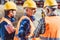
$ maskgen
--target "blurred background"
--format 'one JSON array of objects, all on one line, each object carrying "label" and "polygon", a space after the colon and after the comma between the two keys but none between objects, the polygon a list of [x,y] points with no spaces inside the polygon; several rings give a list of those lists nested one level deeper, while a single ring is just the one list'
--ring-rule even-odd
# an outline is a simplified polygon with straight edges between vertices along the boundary
[{"label": "blurred background", "polygon": [[[25,0],[0,0],[0,4],[3,4],[7,1],[13,1],[18,5],[23,5],[23,4]],[[44,3],[44,0],[34,0],[36,3],[38,7],[43,7]],[[58,8],[60,8],[60,0],[56,0],[58,4]]]},{"label": "blurred background", "polygon": [[[1,12],[4,16],[4,8],[3,8],[6,1],[12,1],[16,3],[18,10],[17,8],[16,20],[18,21],[21,16],[24,15],[24,10],[22,6],[24,2],[25,1],[27,0],[0,0],[0,14]],[[40,20],[41,15],[40,15],[42,11],[40,10],[42,9],[44,4],[44,0],[33,0],[36,2],[37,6],[37,10],[34,16],[35,16],[36,19],[34,23],[35,25],[36,27],[38,23],[39,18]],[[60,0],[56,0],[58,4],[58,10],[57,8],[56,13],[60,15]],[[15,21],[14,26],[16,26],[17,22],[16,23]],[[51,1],[52,1],[53,0],[51,0]]]},{"label": "blurred background", "polygon": [[[17,5],[18,10],[17,8],[16,18],[17,22],[14,23],[15,28],[16,26],[18,21],[21,16],[24,15],[24,10],[22,6],[25,0],[0,0],[0,14],[1,12],[3,16],[4,14],[4,8],[3,8],[6,1],[12,1],[16,3]],[[40,20],[41,15],[40,15],[42,11],[41,10],[44,4],[44,0],[33,0],[36,2],[37,6],[37,10],[35,15],[34,15],[36,19],[34,22],[35,28],[37,26],[38,22],[39,18]],[[58,10],[57,8],[56,13],[60,15],[60,0],[56,0],[58,4]],[[51,0],[51,1],[52,1],[53,0]],[[1,40],[1,39],[0,38],[0,40]]]}]

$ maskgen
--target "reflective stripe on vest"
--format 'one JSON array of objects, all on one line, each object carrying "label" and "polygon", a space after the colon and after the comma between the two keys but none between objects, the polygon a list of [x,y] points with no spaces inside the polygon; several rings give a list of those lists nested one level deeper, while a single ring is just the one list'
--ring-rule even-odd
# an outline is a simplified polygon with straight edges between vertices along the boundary
[{"label": "reflective stripe on vest", "polygon": [[45,19],[46,26],[45,24],[46,28],[45,33],[43,34],[41,34],[41,36],[51,38],[60,38],[60,16],[46,16]]},{"label": "reflective stripe on vest", "polygon": [[6,25],[11,25],[9,27],[5,27],[7,32],[10,34],[10,33],[14,32],[14,28],[11,22],[11,20],[10,22],[7,18],[3,17],[2,18],[2,23],[4,21],[8,24]]},{"label": "reflective stripe on vest", "polygon": [[[26,18],[30,21],[31,31],[30,29],[31,32],[29,36],[28,37],[32,36],[35,29],[35,28],[32,22],[29,17],[25,16],[22,16],[18,22],[16,30],[15,35],[19,33],[18,32],[20,25],[21,21]],[[15,36],[14,39],[15,40],[19,40],[19,38]]]},{"label": "reflective stripe on vest", "polygon": [[3,21],[7,22],[8,24],[12,25],[11,21],[10,21],[6,18],[3,17],[2,20]]}]

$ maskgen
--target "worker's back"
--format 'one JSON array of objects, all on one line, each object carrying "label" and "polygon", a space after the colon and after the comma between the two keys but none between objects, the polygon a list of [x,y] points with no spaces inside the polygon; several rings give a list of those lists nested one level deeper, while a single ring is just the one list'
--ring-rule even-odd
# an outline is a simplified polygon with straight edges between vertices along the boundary
[{"label": "worker's back", "polygon": [[[47,38],[45,37],[50,38],[60,38],[60,16],[47,16],[46,18],[45,16],[45,21],[46,25],[45,23],[46,28],[45,33],[43,35],[43,37]],[[41,34],[41,36],[42,36],[42,35]]]}]

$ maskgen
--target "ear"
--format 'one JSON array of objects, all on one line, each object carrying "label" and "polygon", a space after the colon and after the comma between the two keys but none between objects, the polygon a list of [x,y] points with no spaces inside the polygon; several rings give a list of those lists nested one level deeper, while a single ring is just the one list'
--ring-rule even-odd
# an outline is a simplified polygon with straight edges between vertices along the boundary
[{"label": "ear", "polygon": [[50,11],[47,7],[47,11],[49,14]]}]

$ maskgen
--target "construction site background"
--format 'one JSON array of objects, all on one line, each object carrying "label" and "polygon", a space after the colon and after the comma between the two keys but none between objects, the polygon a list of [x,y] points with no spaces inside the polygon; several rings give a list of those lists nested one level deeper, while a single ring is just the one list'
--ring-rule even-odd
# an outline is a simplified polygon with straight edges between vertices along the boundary
[{"label": "construction site background", "polygon": [[[7,1],[13,1],[18,5],[23,5],[23,4],[25,0],[0,0],[0,4],[3,4]],[[43,7],[44,3],[44,0],[34,0],[36,3],[38,7]],[[58,4],[58,8],[60,9],[60,0],[56,0]]]},{"label": "construction site background", "polygon": [[[16,26],[18,21],[21,16],[24,15],[25,12],[22,6],[24,2],[24,0],[20,1],[22,0],[16,1],[17,0],[13,1],[17,4],[17,8],[19,8],[17,10],[16,17],[15,17],[17,21],[14,23],[15,28]],[[40,1],[41,0],[35,0],[36,3],[38,8],[37,9],[36,14],[34,15],[36,19],[34,22],[35,28],[37,26],[38,22],[38,21],[41,17],[41,15],[40,15],[42,11],[41,10],[44,4],[44,0]],[[3,1],[5,0],[2,0],[2,1],[1,0],[0,1],[0,14],[1,12],[3,16],[4,14],[4,7],[3,9],[4,5],[4,2],[2,2]],[[60,16],[60,0],[57,1],[59,5],[58,4],[58,8],[55,13],[59,14]],[[0,40],[1,40],[1,39],[0,38]]]}]

